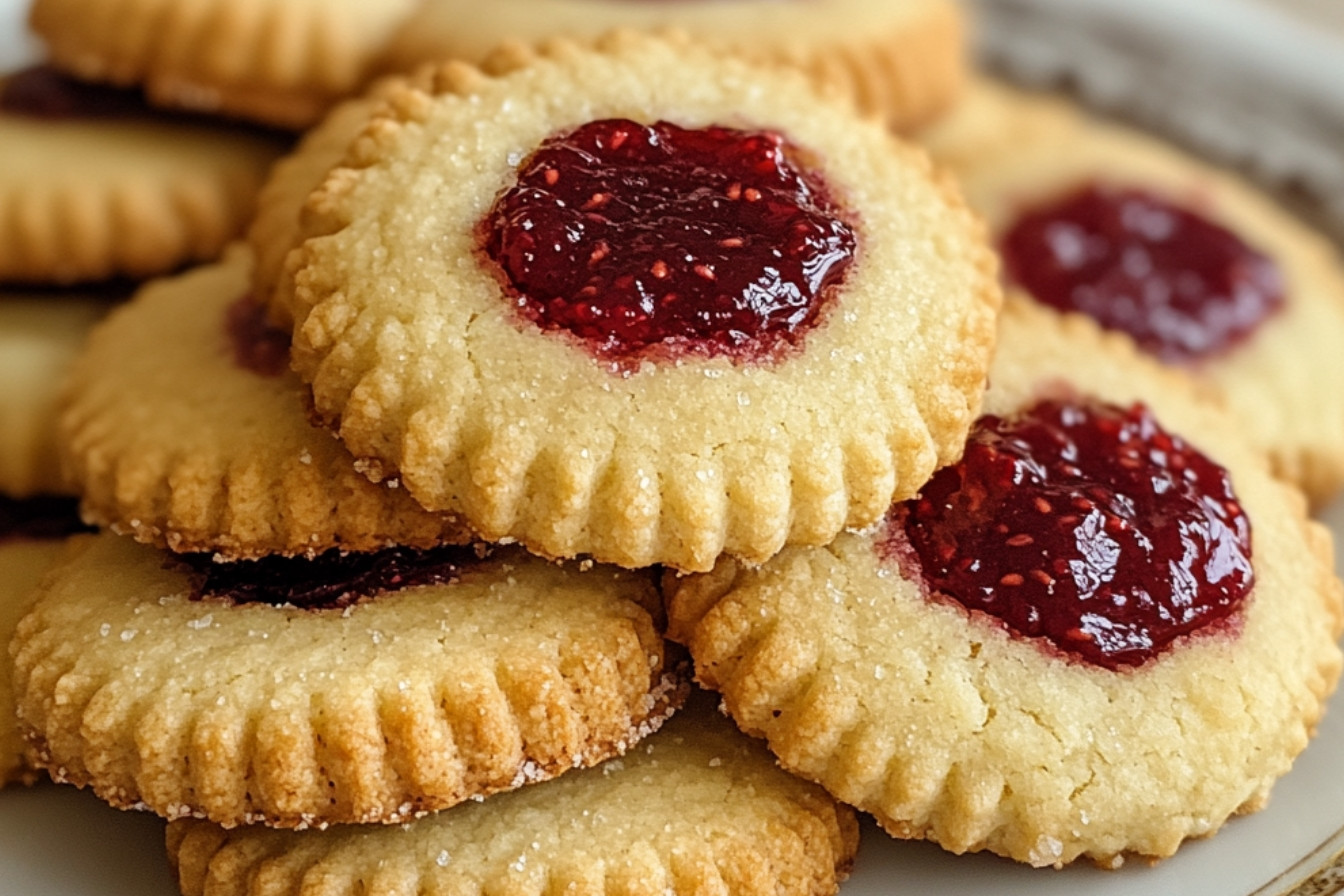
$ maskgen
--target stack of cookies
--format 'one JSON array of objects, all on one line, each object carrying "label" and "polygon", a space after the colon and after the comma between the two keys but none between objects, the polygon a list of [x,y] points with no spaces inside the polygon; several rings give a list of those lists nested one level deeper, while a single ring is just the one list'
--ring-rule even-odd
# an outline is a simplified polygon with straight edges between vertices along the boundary
[{"label": "stack of cookies", "polygon": [[[1044,866],[1162,856],[1261,805],[1309,739],[1340,673],[1344,607],[1327,531],[1307,516],[1344,484],[1344,388],[1331,362],[1344,342],[1344,274],[1326,244],[1247,186],[1147,139],[965,75],[961,10],[944,0],[814,0],[761,19],[756,0],[699,6],[500,2],[488,14],[450,0],[369,9],[278,0],[200,10],[165,0],[148,4],[163,27],[123,38],[76,0],[38,0],[33,19],[58,63],[84,76],[143,85],[151,98],[308,130],[263,187],[247,236],[209,264],[148,283],[98,325],[68,369],[52,439],[92,534],[77,536],[26,602],[9,647],[25,763],[121,806],[161,814],[182,893],[834,893],[855,859],[858,809],[892,835]],[[228,40],[250,33],[255,56],[227,54]]]}]

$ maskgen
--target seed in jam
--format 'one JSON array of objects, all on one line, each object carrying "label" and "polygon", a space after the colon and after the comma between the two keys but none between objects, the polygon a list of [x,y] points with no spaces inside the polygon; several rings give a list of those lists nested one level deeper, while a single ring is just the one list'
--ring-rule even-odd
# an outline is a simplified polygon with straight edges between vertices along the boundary
[{"label": "seed in jam", "polygon": [[5,76],[0,83],[0,111],[18,115],[55,120],[79,118],[117,117],[146,114],[147,108],[139,91],[83,82],[69,77],[47,66],[36,66]]},{"label": "seed in jam", "polygon": [[1185,441],[1165,431],[1143,404],[1122,408],[1099,402],[1046,400],[1010,417],[984,416],[975,424],[962,461],[938,472],[917,498],[892,506],[881,550],[892,560],[910,562],[912,550],[929,590],[998,618],[1020,636],[1046,638],[1065,653],[1108,669],[1142,665],[1177,638],[1231,618],[1253,586],[1250,524],[1234,493],[1227,472]]},{"label": "seed in jam", "polygon": [[516,185],[501,194],[480,227],[483,251],[496,266],[520,313],[546,331],[565,330],[582,340],[597,357],[620,362],[657,350],[662,357],[690,354],[745,362],[774,360],[817,325],[855,258],[856,231],[830,194],[821,176],[802,161],[801,152],[778,133],[715,127],[685,129],[664,121],[648,126],[625,120],[600,120],[547,140],[520,167]]},{"label": "seed in jam", "polygon": [[426,550],[398,547],[371,553],[345,553],[334,549],[314,558],[271,556],[256,560],[216,562],[210,554],[181,555],[180,559],[192,570],[193,586],[192,599],[219,598],[238,604],[255,603],[296,606],[307,610],[343,608],[364,599],[399,590],[454,581],[481,559],[481,553],[471,546],[444,546]]},{"label": "seed in jam", "polygon": [[0,541],[15,539],[56,539],[92,530],[81,521],[78,511],[78,500],[74,497],[43,495],[25,498],[0,496]]},{"label": "seed in jam", "polygon": [[1192,363],[1228,350],[1246,339],[1285,302],[1283,280],[1277,264],[1227,229],[1188,208],[1182,208],[1142,190],[1092,183],[1054,202],[1025,211],[1004,237],[1002,248],[1007,276],[1039,301],[1062,310],[1086,313],[1106,328],[1126,332],[1147,352],[1170,363]]},{"label": "seed in jam", "polygon": [[229,305],[225,312],[224,325],[232,351],[234,361],[237,366],[263,377],[276,377],[289,369],[290,334],[270,324],[263,306],[245,295]]}]

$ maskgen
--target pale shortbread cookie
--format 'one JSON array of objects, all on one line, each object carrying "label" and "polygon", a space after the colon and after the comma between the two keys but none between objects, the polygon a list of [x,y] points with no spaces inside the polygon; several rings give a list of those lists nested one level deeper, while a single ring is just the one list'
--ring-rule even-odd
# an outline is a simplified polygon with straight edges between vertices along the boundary
[{"label": "pale shortbread cookie", "polygon": [[110,299],[91,293],[38,292],[6,290],[0,293],[0,381],[6,385],[0,393],[0,494],[12,497],[72,493],[72,487],[62,470],[57,449],[58,400],[63,379],[81,349],[88,332],[110,307]]},{"label": "pale shortbread cookie", "polygon": [[[488,539],[516,538],[546,556],[590,555],[627,566],[665,563],[688,570],[706,570],[723,550],[759,563],[787,542],[823,544],[845,527],[874,523],[894,497],[913,494],[935,467],[955,457],[979,402],[999,297],[993,258],[950,182],[935,178],[924,154],[817,98],[793,72],[763,72],[698,50],[626,34],[613,36],[596,52],[558,41],[541,57],[519,50],[495,58],[490,77],[460,63],[443,68],[433,91],[407,90],[387,104],[310,202],[290,310],[296,322],[293,364],[312,387],[316,415],[333,428],[374,477],[395,475],[428,508],[457,511]],[[551,134],[612,117],[778,131],[802,148],[858,223],[858,254],[826,315],[790,357],[759,364],[690,357],[618,372],[576,342],[520,321],[489,263],[477,259],[477,227],[498,194],[516,179],[515,166]]]},{"label": "pale shortbread cookie", "polygon": [[725,559],[711,575],[666,579],[672,637],[689,644],[700,681],[723,692],[725,705],[743,730],[765,738],[785,767],[821,783],[838,798],[870,813],[895,837],[932,839],[953,852],[988,850],[1037,866],[1062,865],[1082,856],[1110,865],[1129,854],[1168,856],[1187,838],[1213,834],[1230,815],[1258,809],[1309,739],[1340,671],[1341,586],[1333,574],[1330,534],[1306,516],[1301,496],[1269,475],[1262,458],[1242,445],[1235,426],[1212,405],[1197,402],[1176,374],[1140,357],[1125,337],[1104,335],[1083,316],[1059,316],[1020,299],[1006,304],[985,412],[1007,414],[1066,383],[1108,401],[1148,403],[1163,424],[1230,470],[1237,494],[1252,524],[1255,585],[1240,613],[1240,631],[1184,640],[1136,669],[1113,671],[1048,651],[951,601],[935,601],[875,551],[877,534],[844,534],[830,547],[789,549],[758,570]]},{"label": "pale shortbread cookie", "polygon": [[[55,563],[63,551],[64,541],[55,539],[10,538],[0,540],[0,645],[7,644],[19,620],[35,596],[34,590],[43,573]],[[25,748],[16,723],[11,668],[7,654],[0,654],[0,787],[17,782],[30,783],[36,774],[24,758]]]},{"label": "pale shortbread cookie", "polygon": [[400,828],[341,827],[323,831],[287,832],[254,827],[227,831],[204,821],[179,821],[168,825],[168,849],[184,896],[293,896],[320,891],[325,894],[398,893],[507,894],[525,896],[574,892],[600,896],[661,896],[668,893],[719,893],[728,896],[830,896],[847,873],[858,843],[858,825],[851,810],[835,803],[819,788],[779,770],[766,750],[738,733],[714,711],[709,699],[694,699],[661,730],[621,758],[529,788],[435,814]]},{"label": "pale shortbread cookie", "polygon": [[421,547],[473,540],[470,532],[450,515],[426,512],[401,489],[373,483],[356,471],[352,457],[328,433],[307,423],[301,381],[287,369],[282,340],[270,346],[276,370],[264,373],[238,363],[239,341],[258,334],[230,326],[231,316],[246,315],[251,253],[238,245],[221,262],[149,284],[98,328],[70,371],[63,400],[60,448],[89,520],[149,544],[177,551],[210,551],[233,559],[279,554],[316,554],[333,547],[363,552],[393,545]]},{"label": "pale shortbread cookie", "polygon": [[124,85],[141,84],[154,102],[165,105],[239,117],[298,130],[313,124],[337,100],[358,90],[371,76],[376,56],[414,4],[414,0],[55,0],[33,0],[29,23],[43,41],[53,64],[84,78]]},{"label": "pale shortbread cookie", "polygon": [[0,280],[57,285],[118,277],[142,278],[167,272],[187,263],[215,258],[227,242],[242,233],[253,211],[255,199],[271,163],[283,152],[284,142],[271,134],[213,123],[154,114],[52,118],[0,111],[0,146],[4,147],[4,165],[0,167]]},{"label": "pale shortbread cookie", "polygon": [[719,53],[765,64],[785,64],[803,70],[816,85],[853,100],[863,111],[881,116],[894,128],[911,128],[936,118],[958,98],[967,71],[965,11],[953,0],[719,0],[715,2],[622,2],[618,0],[494,0],[486,5],[465,0],[425,0],[406,21],[388,47],[389,67],[407,69],[418,63],[460,60],[479,64],[498,43],[510,40],[532,45],[554,36],[590,43],[614,27],[654,31],[669,28],[683,29],[696,42]]},{"label": "pale shortbread cookie", "polygon": [[1062,99],[1033,96],[986,82],[977,84],[965,106],[923,136],[925,144],[960,178],[970,204],[986,216],[992,233],[1002,235],[1022,211],[1093,181],[1151,190],[1214,220],[1275,261],[1284,275],[1286,301],[1282,311],[1265,322],[1248,341],[1196,365],[1192,372],[1225,394],[1227,402],[1244,423],[1243,431],[1273,458],[1276,471],[1303,486],[1314,504],[1322,505],[1344,485],[1344,341],[1344,269],[1334,246],[1248,183],[1145,134],[1094,119]]},{"label": "pale shortbread cookie", "polygon": [[657,598],[648,574],[557,566],[512,549],[464,566],[455,580],[383,593],[348,606],[308,609],[211,597],[191,600],[192,577],[169,556],[118,535],[83,536],[82,547],[48,576],[11,642],[18,715],[32,761],[58,780],[88,787],[112,805],[148,809],[168,818],[201,817],[229,827],[250,822],[295,828],[353,822],[400,822],[461,802],[543,779],[617,755],[657,727],[683,696],[648,607]]}]

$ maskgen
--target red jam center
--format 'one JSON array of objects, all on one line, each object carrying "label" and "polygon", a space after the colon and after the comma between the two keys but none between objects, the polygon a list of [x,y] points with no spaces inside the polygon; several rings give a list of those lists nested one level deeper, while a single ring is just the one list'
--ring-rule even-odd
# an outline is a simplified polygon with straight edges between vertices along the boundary
[{"label": "red jam center", "polygon": [[0,496],[0,541],[23,539],[59,539],[79,532],[92,531],[81,521],[78,511],[78,500],[72,497],[45,495],[21,499]]},{"label": "red jam center", "polygon": [[294,606],[306,609],[343,608],[364,599],[407,588],[446,583],[458,579],[467,568],[481,560],[476,548],[464,546],[446,546],[427,550],[397,547],[374,553],[343,553],[336,549],[313,558],[271,556],[256,560],[214,562],[210,554],[185,555],[180,558],[194,571],[192,599],[221,598],[238,604],[253,603]]},{"label": "red jam center", "polygon": [[884,551],[896,559],[912,548],[930,590],[999,618],[1019,635],[1046,638],[1061,650],[1102,667],[1136,666],[1148,661],[1178,637],[1232,616],[1253,585],[1250,524],[1234,495],[1227,472],[1184,441],[1165,432],[1142,404],[1125,409],[1096,402],[1044,401],[1010,418],[985,416],[976,423],[961,462],[938,472],[917,498],[892,507]]},{"label": "red jam center", "polygon": [[566,330],[583,340],[600,357],[625,361],[656,346],[664,353],[731,357],[739,361],[772,360],[816,325],[854,258],[857,238],[819,176],[800,161],[800,152],[779,134],[710,127],[691,131],[663,121],[648,127],[628,120],[601,120],[545,141],[521,166],[516,185],[500,195],[482,226],[485,253],[497,264],[520,312],[544,330]]},{"label": "red jam center", "polygon": [[288,370],[291,338],[288,333],[271,325],[267,319],[265,309],[246,295],[227,306],[224,323],[235,365],[263,377],[276,377]]},{"label": "red jam center", "polygon": [[0,86],[0,111],[37,118],[56,119],[111,117],[146,114],[147,108],[138,91],[82,82],[68,77],[47,66],[36,66],[6,76]]},{"label": "red jam center", "polygon": [[1003,254],[1008,276],[1039,301],[1062,310],[1085,312],[1104,327],[1129,333],[1144,350],[1170,363],[1190,363],[1225,351],[1244,340],[1284,303],[1282,276],[1274,262],[1242,241],[1237,235],[1190,210],[1180,208],[1144,191],[1091,184],[1056,202],[1024,212],[1003,240]]}]

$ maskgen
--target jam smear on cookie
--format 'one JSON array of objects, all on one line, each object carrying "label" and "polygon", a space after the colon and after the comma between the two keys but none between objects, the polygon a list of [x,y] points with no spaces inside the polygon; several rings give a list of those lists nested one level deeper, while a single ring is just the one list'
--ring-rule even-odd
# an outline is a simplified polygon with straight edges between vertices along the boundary
[{"label": "jam smear on cookie", "polygon": [[858,243],[854,227],[802,152],[779,133],[717,127],[686,129],[664,121],[649,125],[619,119],[595,121],[545,141],[520,167],[516,185],[501,194],[480,227],[484,253],[495,264],[520,313],[546,331],[568,330],[600,358],[619,362],[650,356],[728,357],[737,362],[769,362],[799,342],[820,321],[854,259]]},{"label": "jam smear on cookie", "polygon": [[225,312],[224,326],[236,366],[263,377],[277,377],[289,369],[290,334],[268,322],[265,307],[245,295],[229,305]]},{"label": "jam smear on cookie", "polygon": [[889,558],[917,564],[930,591],[998,618],[1018,635],[1045,638],[1065,653],[1108,669],[1142,665],[1179,637],[1233,616],[1253,585],[1250,524],[1233,491],[1228,472],[1182,439],[1165,431],[1143,404],[1122,408],[1095,400],[1044,400],[1010,417],[984,416],[975,424],[962,461],[938,472],[917,497],[892,507],[882,548]]},{"label": "jam smear on cookie", "polygon": [[78,500],[74,497],[44,495],[20,499],[0,495],[0,541],[20,539],[57,539],[78,533],[92,531],[92,528],[83,523],[78,512]]},{"label": "jam smear on cookie", "polygon": [[119,88],[79,81],[63,74],[48,66],[34,66],[6,76],[0,83],[0,111],[23,116],[53,120],[118,117],[148,114],[148,108],[138,90]]},{"label": "jam smear on cookie", "polygon": [[1284,303],[1283,276],[1273,260],[1245,243],[1239,236],[1202,215],[1139,189],[1090,183],[1064,197],[1022,213],[1001,242],[1007,276],[1041,302],[1062,310],[1086,313],[1106,328],[1129,333],[1146,352],[1170,363],[1187,364],[1221,354],[1245,340]]},{"label": "jam smear on cookie", "polygon": [[193,582],[192,599],[214,598],[229,600],[236,604],[261,603],[278,606],[286,605],[315,610],[344,608],[364,599],[403,589],[452,582],[481,560],[481,552],[475,547],[451,545],[424,550],[398,547],[370,553],[345,553],[335,549],[312,558],[271,556],[255,560],[216,562],[210,554],[182,555],[179,559],[191,569]]}]

